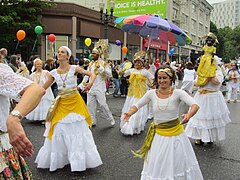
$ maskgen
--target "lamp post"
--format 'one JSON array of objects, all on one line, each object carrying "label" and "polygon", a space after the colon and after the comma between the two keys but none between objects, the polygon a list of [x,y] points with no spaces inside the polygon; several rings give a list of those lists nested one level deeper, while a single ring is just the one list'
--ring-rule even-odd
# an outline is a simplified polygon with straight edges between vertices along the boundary
[{"label": "lamp post", "polygon": [[110,3],[110,15],[109,13],[107,9],[107,7],[105,13],[103,12],[104,10],[105,4],[102,0],[99,4],[100,12],[100,19],[101,21],[104,25],[104,39],[108,39],[108,23],[112,21],[113,17],[113,14],[115,5],[114,0],[111,0]]}]

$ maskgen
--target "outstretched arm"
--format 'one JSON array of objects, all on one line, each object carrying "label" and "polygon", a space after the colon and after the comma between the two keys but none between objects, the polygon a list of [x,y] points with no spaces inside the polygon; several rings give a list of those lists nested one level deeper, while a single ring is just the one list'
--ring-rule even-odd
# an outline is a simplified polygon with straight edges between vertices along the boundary
[{"label": "outstretched arm", "polygon": [[[17,153],[18,153],[23,156],[32,156],[33,152],[33,146],[29,139],[27,137],[23,128],[20,120],[17,116],[9,115],[7,119],[7,128],[9,136],[10,142],[13,146]],[[19,102],[14,109],[14,110],[19,111],[23,118],[37,106],[41,99],[41,98],[45,92],[45,90],[41,87],[34,83],[30,84],[30,85],[23,89],[22,93],[21,91],[22,96]]]}]

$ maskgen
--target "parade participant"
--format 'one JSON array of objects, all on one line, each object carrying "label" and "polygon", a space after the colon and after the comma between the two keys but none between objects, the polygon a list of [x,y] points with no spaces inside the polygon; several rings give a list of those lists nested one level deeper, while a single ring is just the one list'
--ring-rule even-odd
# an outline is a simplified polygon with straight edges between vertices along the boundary
[{"label": "parade participant", "polygon": [[69,64],[68,61],[71,55],[71,50],[65,46],[61,46],[58,50],[57,56],[59,63],[59,67],[51,71],[47,81],[43,86],[46,90],[55,80],[58,86],[58,95],[49,110],[46,120],[46,130],[44,134],[46,136],[44,144],[39,151],[35,161],[38,168],[49,168],[50,171],[54,171],[57,169],[62,168],[69,163],[71,167],[71,171],[83,171],[87,169],[96,167],[102,164],[101,159],[96,147],[90,128],[92,124],[91,118],[87,108],[83,100],[77,90],[77,73],[85,74],[91,77],[90,82],[86,86],[84,90],[87,91],[91,88],[96,76],[92,73],[84,70],[78,66]]},{"label": "parade participant", "polygon": [[3,63],[8,65],[8,61],[7,58],[8,52],[6,48],[1,48],[0,50],[0,54],[2,57],[2,59]]},{"label": "parade participant", "polygon": [[[154,179],[181,179],[202,180],[203,178],[191,144],[188,138],[184,132],[183,124],[189,121],[190,118],[196,113],[199,108],[197,104],[192,97],[188,95],[185,91],[178,89],[173,89],[172,86],[176,78],[174,70],[168,66],[162,66],[155,72],[155,80],[157,85],[157,89],[148,91],[144,96],[127,111],[124,114],[124,120],[128,122],[132,120],[131,118],[136,113],[141,110],[142,107],[152,101],[153,103],[154,121],[150,125],[147,136],[141,149],[133,153],[136,157],[144,158],[144,163],[141,175],[141,180]],[[191,107],[187,114],[182,115],[183,119],[181,121],[178,113],[179,105],[182,100]]]},{"label": "parade participant", "polygon": [[[54,97],[51,89],[49,87],[46,91],[45,95],[42,98],[40,102],[36,108],[30,113],[26,116],[27,119],[31,121],[45,121],[47,114],[49,108],[54,100]],[[47,81],[49,72],[47,70],[43,70],[42,67],[43,67],[43,63],[41,59],[38,58],[33,61],[33,64],[35,68],[35,72],[34,72],[30,75],[30,79],[32,80],[41,86],[43,86],[46,81]]]},{"label": "parade participant", "polygon": [[227,86],[228,90],[227,102],[230,103],[231,98],[231,94],[233,94],[234,103],[238,102],[237,101],[237,91],[239,87],[239,84],[240,72],[239,72],[237,64],[235,62],[231,62],[231,67],[228,71],[226,77],[226,78],[228,82]]},{"label": "parade participant", "polygon": [[[101,59],[101,51],[100,47],[95,47],[92,51],[92,60],[88,66],[88,70],[96,75],[96,79],[93,84],[92,88],[90,90],[87,94],[87,106],[89,109],[93,123],[93,126],[96,126],[97,122],[96,115],[97,108],[97,104],[98,102],[104,115],[109,122],[110,122],[111,126],[115,126],[115,121],[111,112],[110,111],[108,106],[106,102],[106,94],[105,96],[106,88],[106,84],[105,82],[107,77],[111,77],[112,76],[110,67]],[[84,84],[88,81],[88,77],[86,75],[79,87],[84,87]],[[91,81],[91,76],[90,79]]]},{"label": "parade participant", "polygon": [[[147,70],[154,76],[157,69],[156,68],[156,67],[153,62],[149,51],[148,52],[148,58],[145,63],[145,69]],[[153,109],[151,101],[148,105],[148,115],[147,120],[152,120],[153,118]],[[147,82],[147,90],[149,90],[153,88],[154,88],[151,83]]]},{"label": "parade participant", "polygon": [[221,68],[218,66],[221,62],[216,58],[217,67],[216,76],[212,78],[203,86],[199,87],[199,89],[195,94],[194,98],[199,105],[200,109],[191,119],[187,125],[185,131],[188,137],[196,139],[195,144],[200,146],[203,142],[207,142],[210,144],[218,140],[225,140],[225,126],[231,121],[229,117],[229,111],[224,99],[222,92],[220,90],[221,85],[223,81],[223,74]]},{"label": "parade participant", "polygon": [[131,68],[132,67],[132,63],[129,61],[127,57],[126,58],[125,56],[124,61],[121,65],[119,69],[121,77],[120,80],[120,92],[122,97],[126,97],[128,90],[128,77],[126,77],[121,73],[124,72],[126,70]]},{"label": "parade participant", "polygon": [[19,75],[29,79],[30,78],[29,73],[29,71],[24,61],[22,61],[21,55],[17,55],[17,62],[16,60],[18,68],[18,69],[16,73],[19,74]]},{"label": "parade participant", "polygon": [[206,37],[206,45],[204,45],[203,50],[203,54],[200,58],[200,62],[197,71],[198,78],[197,83],[199,86],[203,86],[207,83],[210,78],[215,77],[216,71],[216,60],[214,57],[214,56],[216,53],[216,47],[213,46],[217,43],[218,43],[217,37],[212,33],[210,31]]},{"label": "parade participant", "polygon": [[144,63],[145,51],[138,51],[134,56],[134,68],[129,69],[124,72],[124,76],[130,76],[129,81],[129,85],[127,97],[124,104],[122,111],[121,121],[120,124],[121,132],[125,135],[127,135],[140,134],[144,129],[145,124],[147,120],[148,114],[148,107],[146,106],[142,108],[135,115],[131,116],[131,120],[127,123],[123,120],[123,116],[126,111],[134,104],[145,94],[147,89],[146,87],[147,81],[152,82],[154,78],[154,77],[150,72],[143,68]]},{"label": "parade participant", "polygon": [[196,76],[196,73],[194,68],[192,62],[188,62],[187,61],[186,66],[184,70],[184,75],[182,83],[181,89],[186,91],[187,93],[191,95],[193,91],[194,84],[194,80]]},{"label": "parade participant", "polygon": [[[39,86],[31,81],[15,74],[10,67],[6,65],[1,63],[0,66],[0,124],[0,179],[31,179],[32,175],[27,166],[25,161],[22,157],[28,156],[32,156],[33,152],[33,148],[32,144],[27,137],[21,124],[21,121],[24,117],[27,114],[36,107],[44,93],[44,89]],[[9,111],[10,105],[9,98],[19,99],[20,96],[21,98],[16,106],[9,116]],[[0,55],[0,59],[2,58]]]}]

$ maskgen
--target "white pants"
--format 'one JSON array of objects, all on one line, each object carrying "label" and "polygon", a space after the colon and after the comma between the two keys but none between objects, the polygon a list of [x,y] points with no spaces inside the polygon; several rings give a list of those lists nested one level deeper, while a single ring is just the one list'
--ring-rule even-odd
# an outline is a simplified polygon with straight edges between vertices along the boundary
[{"label": "white pants", "polygon": [[227,100],[230,100],[231,98],[231,94],[233,94],[233,100],[237,100],[237,91],[238,87],[234,87],[230,85],[228,85],[228,95]]},{"label": "white pants", "polygon": [[109,122],[113,120],[114,120],[112,113],[111,113],[109,108],[106,102],[106,97],[105,92],[96,91],[87,94],[87,106],[89,110],[92,120],[93,124],[96,124],[96,119],[97,103],[98,102],[103,113],[106,118]]}]

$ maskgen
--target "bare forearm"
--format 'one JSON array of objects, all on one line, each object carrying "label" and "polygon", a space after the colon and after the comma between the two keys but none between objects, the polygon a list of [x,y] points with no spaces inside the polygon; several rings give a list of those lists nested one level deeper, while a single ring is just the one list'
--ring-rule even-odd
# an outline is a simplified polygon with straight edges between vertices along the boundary
[{"label": "bare forearm", "polygon": [[23,97],[22,95],[20,102],[16,105],[15,110],[18,110],[21,114],[23,117],[27,115],[30,112],[37,106],[40,101],[42,96],[44,95],[45,91],[43,88],[38,85],[34,83],[24,89]]},{"label": "bare forearm", "polygon": [[126,113],[128,116],[132,116],[134,114],[138,111],[138,108],[136,106],[132,106],[129,111],[126,112]]},{"label": "bare forearm", "polygon": [[197,104],[193,104],[189,110],[188,112],[189,118],[190,118],[195,115],[199,108],[199,106]]}]

